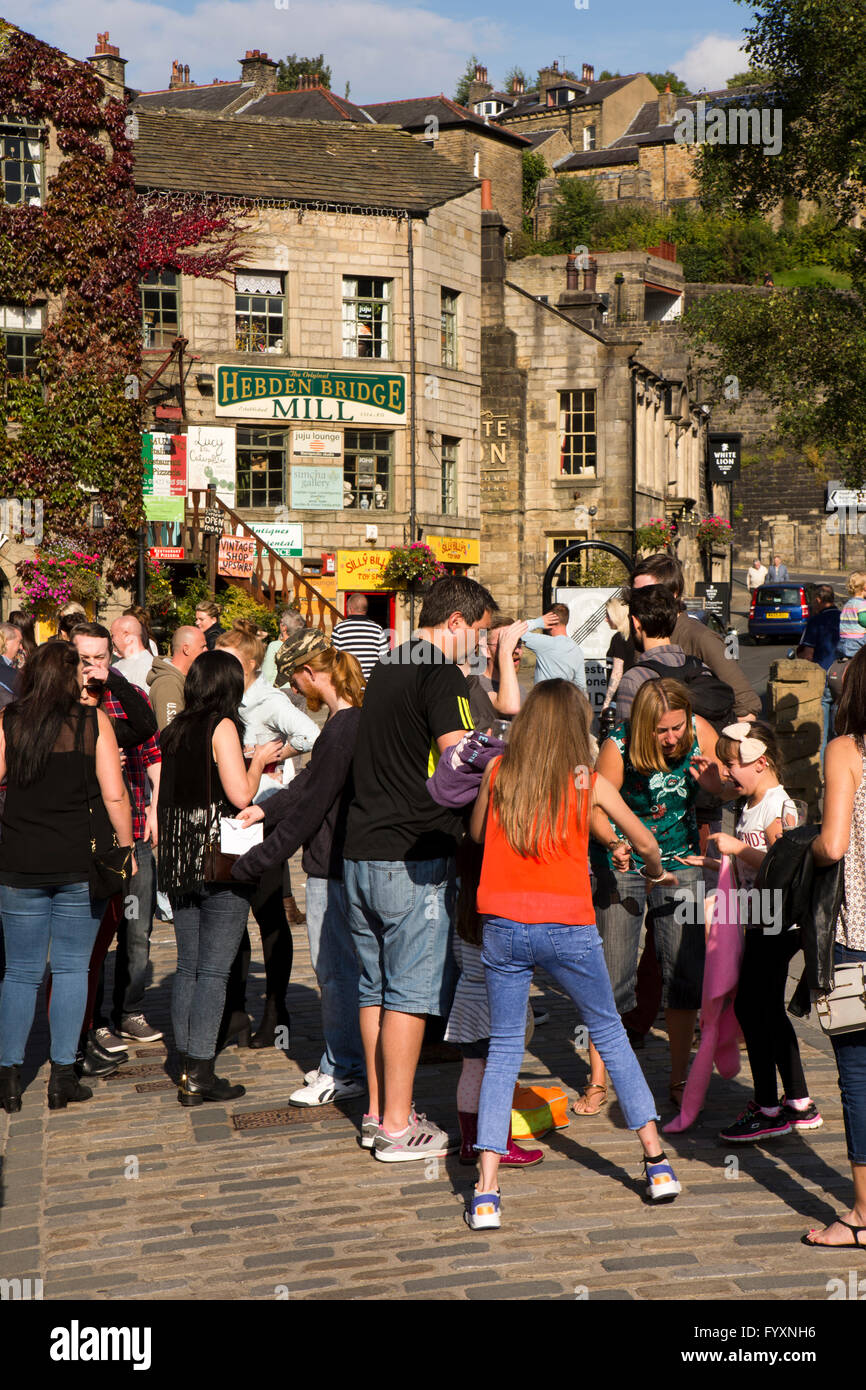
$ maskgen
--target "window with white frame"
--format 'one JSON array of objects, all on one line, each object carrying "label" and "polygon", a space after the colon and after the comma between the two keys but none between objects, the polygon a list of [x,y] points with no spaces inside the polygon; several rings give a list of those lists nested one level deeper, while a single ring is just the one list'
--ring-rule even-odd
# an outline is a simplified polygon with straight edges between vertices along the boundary
[{"label": "window with white frame", "polygon": [[587,125],[583,131],[583,147],[584,151],[593,151],[596,147],[596,129],[595,125]]},{"label": "window with white frame", "polygon": [[445,514],[456,515],[458,511],[458,461],[459,439],[453,437],[443,436],[441,450],[441,512]]},{"label": "window with white frame", "polygon": [[392,354],[392,292],[393,284],[391,280],[366,277],[343,277],[342,322],[343,356],[361,358],[390,358]]},{"label": "window with white frame", "polygon": [[288,432],[284,429],[273,430],[238,427],[236,434],[237,480],[237,506],[243,508],[283,506],[285,489],[286,451]]},{"label": "window with white frame", "polygon": [[559,392],[560,472],[565,475],[576,476],[595,476],[597,460],[596,390],[570,390]]},{"label": "window with white frame", "polygon": [[32,128],[0,124],[0,200],[7,204],[41,205],[44,167],[44,147],[38,130]]},{"label": "window with white frame", "polygon": [[393,510],[392,491],[393,457],[393,433],[388,431],[346,429],[344,436],[344,509],[377,510]]},{"label": "window with white frame", "polygon": [[443,288],[441,292],[441,361],[444,366],[456,369],[458,364],[458,292]]},{"label": "window with white frame", "polygon": [[40,307],[28,307],[18,304],[0,304],[0,334],[5,345],[7,368],[11,376],[25,377],[31,375],[37,368],[44,323],[44,309]]},{"label": "window with white frame", "polygon": [[139,284],[142,310],[142,340],[144,348],[157,348],[172,344],[180,332],[179,311],[179,276],[175,271],[165,268],[149,272]]},{"label": "window with white frame", "polygon": [[285,298],[283,276],[277,272],[255,271],[237,271],[235,275],[235,349],[240,352],[253,353],[283,353],[285,334]]}]

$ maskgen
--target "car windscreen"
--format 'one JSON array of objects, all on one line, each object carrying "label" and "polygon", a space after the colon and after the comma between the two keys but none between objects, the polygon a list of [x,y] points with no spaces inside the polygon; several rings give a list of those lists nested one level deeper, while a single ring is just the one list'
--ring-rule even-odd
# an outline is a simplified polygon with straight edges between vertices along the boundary
[{"label": "car windscreen", "polygon": [[757,605],[777,607],[797,607],[802,603],[800,587],[787,587],[763,586],[757,590],[756,601]]}]

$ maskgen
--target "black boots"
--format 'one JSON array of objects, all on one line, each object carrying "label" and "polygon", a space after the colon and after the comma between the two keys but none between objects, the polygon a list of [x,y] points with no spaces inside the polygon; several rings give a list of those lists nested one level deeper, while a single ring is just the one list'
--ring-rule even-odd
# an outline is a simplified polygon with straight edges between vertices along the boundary
[{"label": "black boots", "polygon": [[276,1035],[278,1028],[285,1028],[285,1035],[280,1037],[279,1042],[282,1050],[288,1050],[289,1040],[290,1017],[284,1005],[279,1007],[275,996],[267,995],[262,1020],[258,1029],[249,1042],[250,1048],[261,1049],[274,1046],[277,1040]]},{"label": "black boots", "polygon": [[21,1085],[17,1066],[13,1065],[8,1067],[0,1067],[0,1106],[9,1113],[14,1113],[21,1110]]},{"label": "black boots", "polygon": [[92,1099],[92,1091],[80,1083],[74,1065],[61,1065],[52,1061],[50,1078],[48,1085],[48,1108],[54,1110],[65,1108],[68,1102],[78,1102]]},{"label": "black boots", "polygon": [[227,1079],[216,1077],[214,1073],[214,1058],[200,1059],[186,1055],[182,1060],[182,1069],[177,1101],[187,1107],[199,1105],[206,1101],[224,1102],[237,1099],[245,1094],[245,1088],[241,1085],[232,1085]]},{"label": "black boots", "polygon": [[102,1078],[112,1075],[129,1060],[127,1052],[111,1053],[102,1047],[91,1033],[81,1042],[75,1066],[78,1077],[84,1076]]},{"label": "black boots", "polygon": [[217,1044],[217,1052],[235,1043],[240,1048],[245,1048],[251,1046],[251,1025],[249,1017],[245,1011],[236,1010],[231,1013],[221,1029]]}]

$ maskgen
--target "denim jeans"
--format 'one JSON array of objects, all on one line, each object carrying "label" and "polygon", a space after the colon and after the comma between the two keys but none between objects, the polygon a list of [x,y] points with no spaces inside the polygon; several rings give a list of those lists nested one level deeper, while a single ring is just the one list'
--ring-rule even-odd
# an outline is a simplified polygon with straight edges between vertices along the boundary
[{"label": "denim jeans", "polygon": [[[646,914],[648,931],[654,931],[656,951],[664,982],[662,1004],[673,1009],[699,1009],[701,1005],[705,944],[703,901],[697,893],[702,871],[693,866],[673,865],[680,890],[688,890],[694,896],[676,898],[677,889],[669,886],[650,887],[641,874],[633,871],[622,873],[611,871],[608,865],[595,863],[594,897],[599,931],[604,944],[604,954],[619,1013],[627,1013],[636,1006],[635,988],[641,928]],[[690,916],[692,921],[678,922],[676,917]]]},{"label": "denim jeans", "polygon": [[819,754],[822,766],[827,743],[834,737],[833,727],[834,723],[834,701],[829,685],[825,683],[822,695],[822,740]]},{"label": "denim jeans", "polygon": [[448,1016],[456,987],[457,973],[451,949],[452,930],[456,901],[455,863],[453,857],[416,861],[344,861],[345,887],[351,932],[360,965],[359,1006],[383,1006],[387,1010],[416,1015]]},{"label": "denim jeans", "polygon": [[224,1004],[229,971],[245,929],[249,911],[249,893],[239,885],[222,887],[207,885],[200,894],[170,895],[177,943],[177,966],[172,995],[171,1011],[175,1045],[179,1051],[197,1059],[209,1059],[215,1056],[218,1031]]},{"label": "denim jeans", "polygon": [[[832,1041],[837,1064],[849,1162],[866,1166],[866,1028],[854,1032],[833,1036]],[[866,961],[866,952],[853,950],[836,943],[834,951],[834,965]]]},{"label": "denim jeans", "polygon": [[523,1057],[527,1005],[534,968],[541,965],[572,999],[610,1073],[628,1128],[635,1130],[658,1118],[652,1097],[616,1009],[601,942],[595,925],[527,924],[491,916],[484,917],[482,960],[485,968],[490,1014],[490,1043],[480,1100],[476,1148],[502,1154],[506,1153],[514,1089]]},{"label": "denim jeans", "polygon": [[88,882],[33,888],[0,887],[0,904],[6,951],[6,972],[0,996],[0,1066],[21,1065],[33,1021],[37,994],[49,957],[53,981],[52,1004],[50,1013],[51,1061],[64,1066],[74,1063],[88,994],[88,971],[93,947],[106,905],[105,901],[91,902]]},{"label": "denim jeans", "polygon": [[343,1080],[365,1080],[365,1061],[359,1026],[359,966],[352,942],[344,884],[341,880],[309,877],[306,884],[306,922],[311,959],[321,994],[321,1009],[325,1048],[319,1066],[321,1073]]},{"label": "denim jeans", "polygon": [[[136,840],[134,848],[138,871],[131,881],[118,926],[114,973],[112,1021],[116,1029],[126,1016],[143,1013],[146,978],[149,959],[149,948],[156,902],[155,886],[156,878],[152,844],[148,841]],[[96,1026],[104,1026],[108,1021],[103,1013],[104,967],[103,963],[96,995],[94,1013]]]}]

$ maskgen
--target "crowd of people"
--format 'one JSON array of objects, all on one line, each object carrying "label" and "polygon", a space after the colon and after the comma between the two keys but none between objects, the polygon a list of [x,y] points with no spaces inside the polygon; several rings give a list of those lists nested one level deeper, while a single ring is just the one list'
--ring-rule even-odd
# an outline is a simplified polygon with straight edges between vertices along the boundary
[{"label": "crowd of people", "polygon": [[[145,610],[130,608],[107,628],[76,611],[62,614],[57,635],[38,646],[25,613],[0,626],[0,782],[3,788],[0,899],[5,960],[0,1007],[0,1106],[20,1110],[24,1053],[47,968],[51,1067],[47,1103],[55,1110],[93,1096],[85,1080],[110,1075],[127,1059],[128,1043],[161,1040],[145,1009],[153,917],[172,921],[177,944],[169,1060],[183,1107],[236,1099],[245,1092],[215,1072],[223,1046],[289,1047],[292,927],[304,922],[321,997],[323,1054],[289,1100],[306,1108],[366,1095],[358,1142],[380,1162],[410,1162],[454,1153],[479,1172],[464,1215],[473,1231],[501,1225],[499,1170],[541,1163],[544,1151],[514,1143],[512,1101],[533,1017],[528,995],[536,966],[568,995],[589,1038],[590,1079],[571,1108],[577,1118],[598,1114],[613,1083],[624,1119],[641,1144],[648,1201],[672,1202],[682,1188],[660,1138],[661,1115],[637,1058],[661,1006],[671,1061],[666,1103],[675,1116],[686,1090],[707,961],[705,896],[727,871],[747,890],[803,816],[786,790],[778,739],[749,683],[721,639],[685,611],[681,566],[667,553],[642,561],[606,612],[614,636],[611,677],[599,726],[593,726],[581,651],[568,635],[569,610],[559,603],[541,618],[514,622],[477,581],[449,575],[426,592],[415,633],[394,648],[357,595],[329,638],[290,609],[280,616],[280,637],[267,644],[251,622],[222,627],[218,604],[205,600],[160,656]],[[734,1007],[751,1066],[754,1098],[720,1134],[725,1143],[763,1142],[822,1125],[784,1004],[788,968],[801,943],[802,921],[740,923],[745,940]],[[866,961],[866,627],[848,662],[825,767],[824,819],[805,847],[814,875],[840,864],[841,904],[825,946],[839,965]],[[855,1196],[851,1209],[808,1244],[858,1246],[866,1226],[866,1027],[834,1036]],[[431,1017],[463,1055],[456,1097],[460,1140],[415,1109],[416,1071]],[[864,585],[834,638],[819,603],[802,645],[822,664],[829,642],[853,641]],[[251,911],[260,931],[266,978],[265,1008],[254,1033],[247,1007]],[[287,864],[301,850],[306,913],[295,905]],[[535,653],[535,682],[525,699],[517,677],[523,648]],[[104,966],[115,941],[110,1005]]]}]

